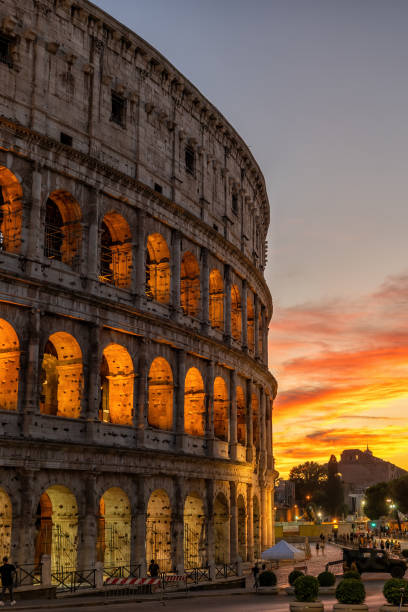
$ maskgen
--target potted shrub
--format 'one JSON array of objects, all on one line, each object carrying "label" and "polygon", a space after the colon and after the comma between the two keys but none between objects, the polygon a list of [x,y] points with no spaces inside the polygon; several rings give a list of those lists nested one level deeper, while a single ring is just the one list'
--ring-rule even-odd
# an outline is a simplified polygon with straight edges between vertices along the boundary
[{"label": "potted shrub", "polygon": [[270,593],[277,594],[279,590],[277,586],[277,578],[274,572],[268,570],[264,570],[266,571],[261,572],[259,576],[259,585],[262,589],[257,593]]},{"label": "potted shrub", "polygon": [[290,602],[290,612],[323,612],[324,610],[323,602],[317,600],[319,589],[319,584],[316,577],[304,575],[298,577],[295,581],[293,586],[295,591],[296,601]]},{"label": "potted shrub", "polygon": [[361,576],[359,572],[358,571],[354,571],[350,570],[346,572],[345,572],[343,576],[343,579],[354,579],[361,580]]},{"label": "potted shrub", "polygon": [[319,574],[317,578],[319,583],[319,594],[335,594],[335,586],[336,577],[333,573],[328,571],[324,571]]},{"label": "potted shrub", "polygon": [[334,604],[333,611],[351,612],[360,611],[368,611],[368,606],[364,604],[365,596],[366,595],[364,586],[361,579],[351,578],[343,579],[336,588],[335,596],[339,603]]},{"label": "potted shrub", "polygon": [[292,571],[291,571],[288,577],[288,581],[290,586],[286,588],[286,592],[290,595],[294,595],[294,586],[293,586],[296,579],[301,576],[304,576],[304,572],[303,572],[299,570],[294,570]]},{"label": "potted shrub", "polygon": [[383,594],[388,603],[380,607],[380,611],[387,612],[391,612],[398,611],[401,603],[403,608],[408,608],[408,580],[392,578],[386,581],[383,588]]},{"label": "potted shrub", "polygon": [[401,552],[401,553],[404,558],[408,558],[408,549],[403,549]]}]

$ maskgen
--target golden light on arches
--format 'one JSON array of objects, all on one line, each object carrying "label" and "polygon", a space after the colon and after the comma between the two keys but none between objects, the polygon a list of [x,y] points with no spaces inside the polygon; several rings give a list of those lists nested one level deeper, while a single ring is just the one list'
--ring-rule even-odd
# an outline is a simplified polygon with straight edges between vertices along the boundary
[{"label": "golden light on arches", "polygon": [[198,314],[200,298],[200,272],[199,265],[195,256],[191,252],[187,251],[183,256],[181,262],[180,298],[182,310],[185,314],[195,318]]},{"label": "golden light on arches", "polygon": [[229,407],[228,392],[226,384],[223,378],[218,375],[214,380],[214,435],[221,440],[227,441],[229,428],[228,425],[228,417]]},{"label": "golden light on arches", "polygon": [[171,281],[170,258],[170,252],[166,241],[162,235],[158,233],[154,233],[149,235],[147,239],[146,262],[146,293],[147,297],[160,303],[167,304],[170,302],[170,285]]},{"label": "golden light on arches", "polygon": [[246,444],[246,408],[245,395],[242,387],[237,385],[236,390],[237,419],[237,437],[238,443],[242,444]]},{"label": "golden light on arches", "polygon": [[252,414],[253,438],[253,444],[258,451],[260,447],[260,437],[259,414],[259,402],[257,394],[252,394],[251,400]]},{"label": "golden light on arches", "polygon": [[12,521],[12,506],[10,498],[8,494],[4,489],[0,488],[0,556],[10,556]]},{"label": "golden light on arches", "polygon": [[241,340],[242,326],[241,298],[240,292],[238,286],[235,284],[231,286],[231,332],[232,336],[235,340],[239,341]]},{"label": "golden light on arches", "polygon": [[111,211],[104,216],[102,223],[100,275],[99,279],[101,282],[124,288],[129,287],[131,282],[132,256],[131,232],[129,224],[124,217],[116,211]]},{"label": "golden light on arches", "polygon": [[253,298],[249,295],[247,297],[247,339],[248,347],[250,351],[254,351],[254,326],[255,322],[254,307]]},{"label": "golden light on arches", "polygon": [[207,567],[207,547],[206,520],[204,505],[203,501],[200,495],[193,490],[187,495],[185,500],[183,517],[184,521],[184,567],[187,569]]},{"label": "golden light on arches", "polygon": [[101,404],[99,414],[100,420],[114,424],[127,425],[132,425],[133,413],[134,371],[132,359],[126,348],[116,343],[112,343],[107,346],[103,352],[100,374],[101,380]]},{"label": "golden light on arches", "polygon": [[165,430],[171,430],[173,426],[173,377],[171,368],[167,360],[162,357],[156,357],[153,361],[149,370],[148,389],[148,423],[153,427]]},{"label": "golden light on arches", "polygon": [[98,528],[97,551],[97,560],[103,562],[105,567],[115,567],[128,566],[130,562],[131,511],[130,501],[126,493],[120,487],[112,487],[106,491],[101,498],[99,505]]},{"label": "golden light on arches", "polygon": [[220,329],[224,329],[224,284],[222,276],[218,269],[214,269],[210,271],[209,280],[209,315],[210,323],[213,328]]},{"label": "golden light on arches", "polygon": [[259,328],[258,337],[258,352],[261,357],[263,354],[263,321],[262,312],[260,309],[258,317],[258,330]]},{"label": "golden light on arches", "polygon": [[4,319],[0,319],[0,409],[5,410],[17,410],[18,400],[19,375],[20,365],[20,347],[18,338],[13,326]]},{"label": "golden light on arches", "polygon": [[185,433],[195,436],[203,436],[205,429],[205,395],[203,379],[198,369],[193,367],[188,370],[185,379],[184,410],[184,425]]},{"label": "golden light on arches", "polygon": [[172,567],[171,542],[171,529],[172,515],[170,499],[167,493],[162,489],[156,489],[151,494],[147,506],[146,529],[146,561],[148,565],[153,558],[159,565],[161,571],[170,571],[174,568]]},{"label": "golden light on arches", "polygon": [[68,191],[62,190],[56,190],[49,194],[46,204],[44,231],[44,254],[49,259],[60,261],[76,269],[79,265],[82,236],[82,214],[80,206],[73,196]]},{"label": "golden light on arches", "polygon": [[16,253],[20,252],[21,244],[22,218],[23,207],[22,202],[23,194],[21,184],[15,175],[6,167],[0,165],[0,230],[3,236],[3,250],[7,252]]}]

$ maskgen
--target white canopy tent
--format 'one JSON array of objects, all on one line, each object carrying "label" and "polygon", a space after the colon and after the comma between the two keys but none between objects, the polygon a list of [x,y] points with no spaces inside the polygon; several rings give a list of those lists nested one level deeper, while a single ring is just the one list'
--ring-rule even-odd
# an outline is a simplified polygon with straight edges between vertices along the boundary
[{"label": "white canopy tent", "polygon": [[275,546],[262,552],[261,558],[265,560],[285,560],[292,559],[296,561],[305,559],[305,552],[288,543],[284,540],[280,540]]}]

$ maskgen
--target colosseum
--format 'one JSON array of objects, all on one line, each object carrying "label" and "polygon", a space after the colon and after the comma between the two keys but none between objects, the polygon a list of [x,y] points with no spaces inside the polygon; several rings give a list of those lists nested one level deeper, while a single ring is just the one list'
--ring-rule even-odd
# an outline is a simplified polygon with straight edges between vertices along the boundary
[{"label": "colosseum", "polygon": [[36,567],[47,555],[54,575],[77,568],[120,568],[144,574],[151,558],[156,559],[163,571],[182,573],[191,568],[206,568],[214,575],[218,566],[251,561],[274,541],[273,494],[275,476],[272,443],[272,409],[277,385],[267,366],[267,335],[273,304],[264,276],[269,208],[264,178],[248,147],[219,111],[155,49],[112,17],[85,0],[2,0],[0,11],[0,373],[1,455],[0,478],[0,554],[9,553],[15,562]]}]

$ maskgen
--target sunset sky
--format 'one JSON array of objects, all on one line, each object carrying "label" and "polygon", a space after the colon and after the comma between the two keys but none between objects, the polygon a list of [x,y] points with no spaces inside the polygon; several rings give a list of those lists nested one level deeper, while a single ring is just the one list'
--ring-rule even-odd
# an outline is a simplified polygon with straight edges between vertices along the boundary
[{"label": "sunset sky", "polygon": [[339,455],[342,449],[370,446],[375,454],[408,469],[408,230],[407,180],[408,152],[408,46],[407,42],[408,2],[403,0],[180,0],[101,0],[95,2],[155,46],[219,108],[250,146],[266,178],[271,208],[267,278],[274,299],[275,311],[270,330],[270,368],[279,381],[279,392],[274,412],[274,445],[277,468],[284,476],[290,467],[306,460],[327,461],[331,453]]}]

